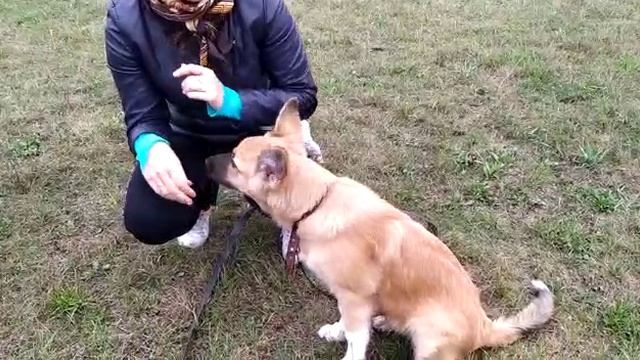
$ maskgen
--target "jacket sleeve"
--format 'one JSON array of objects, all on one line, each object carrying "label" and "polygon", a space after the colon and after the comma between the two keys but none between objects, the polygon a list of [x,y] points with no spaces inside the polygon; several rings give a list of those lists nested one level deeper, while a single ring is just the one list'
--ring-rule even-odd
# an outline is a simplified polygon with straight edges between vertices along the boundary
[{"label": "jacket sleeve", "polygon": [[153,133],[168,140],[170,132],[169,123],[170,116],[166,102],[152,82],[142,65],[141,58],[130,40],[119,26],[116,10],[112,5],[107,14],[105,33],[105,47],[107,62],[121,100],[129,147],[134,152],[134,142],[141,133]]},{"label": "jacket sleeve", "polygon": [[236,89],[240,97],[242,104],[241,119],[260,126],[269,126],[273,125],[278,114],[285,102],[295,96],[299,102],[300,115],[302,119],[307,119],[315,112],[317,105],[317,87],[312,76],[301,38],[293,18],[282,0],[265,0],[264,34],[262,34],[261,53],[264,69],[270,77],[271,89]]}]

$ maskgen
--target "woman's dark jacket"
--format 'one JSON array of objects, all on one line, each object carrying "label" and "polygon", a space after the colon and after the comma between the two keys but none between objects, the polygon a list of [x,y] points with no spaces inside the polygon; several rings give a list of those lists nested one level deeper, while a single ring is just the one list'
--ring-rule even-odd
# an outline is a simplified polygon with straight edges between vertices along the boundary
[{"label": "woman's dark jacket", "polygon": [[179,45],[175,39],[176,30],[183,32],[184,24],[173,23],[158,16],[150,10],[145,0],[112,0],[108,10],[105,35],[107,61],[122,101],[129,145],[133,149],[133,142],[140,133],[151,132],[169,139],[172,131],[211,138],[212,140],[246,136],[260,133],[262,129],[272,126],[281,107],[287,99],[295,97],[299,100],[301,118],[308,119],[317,107],[317,90],[296,24],[282,0],[238,0],[217,36],[217,56],[210,58],[211,67],[224,85],[238,92],[243,103],[241,120],[207,116],[206,103],[188,99],[181,91],[181,80],[171,75],[183,63],[199,63],[199,45],[197,37],[190,37]]}]

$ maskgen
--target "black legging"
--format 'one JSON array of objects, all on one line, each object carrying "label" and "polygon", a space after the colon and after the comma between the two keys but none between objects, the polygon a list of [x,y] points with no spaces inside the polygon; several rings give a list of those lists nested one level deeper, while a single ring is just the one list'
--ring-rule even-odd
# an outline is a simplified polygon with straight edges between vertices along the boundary
[{"label": "black legging", "polygon": [[219,143],[213,144],[202,139],[181,135],[174,135],[170,140],[172,148],[181,162],[187,177],[193,184],[193,188],[196,193],[196,198],[193,205],[189,206],[165,199],[155,193],[144,179],[138,164],[134,168],[128,186],[124,208],[124,220],[125,228],[140,241],[149,244],[163,244],[189,231],[194,225],[201,211],[207,209],[217,201],[218,186],[207,177],[205,162],[207,157],[217,154],[231,151],[238,142]]}]

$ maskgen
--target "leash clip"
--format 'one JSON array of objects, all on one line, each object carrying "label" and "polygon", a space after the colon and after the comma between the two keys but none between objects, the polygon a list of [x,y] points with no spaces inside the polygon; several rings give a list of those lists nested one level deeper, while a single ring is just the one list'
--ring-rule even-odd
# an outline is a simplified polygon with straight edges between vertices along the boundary
[{"label": "leash clip", "polygon": [[290,237],[288,245],[286,254],[285,263],[286,270],[292,277],[294,273],[296,265],[298,262],[298,256],[300,251],[299,242],[299,238],[296,231],[292,231]]}]

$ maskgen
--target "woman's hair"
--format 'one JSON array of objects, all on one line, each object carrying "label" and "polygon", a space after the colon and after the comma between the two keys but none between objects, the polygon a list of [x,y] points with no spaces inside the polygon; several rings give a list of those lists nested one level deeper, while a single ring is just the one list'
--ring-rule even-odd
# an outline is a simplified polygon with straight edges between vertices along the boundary
[{"label": "woman's hair", "polygon": [[227,16],[233,8],[233,0],[146,0],[151,10],[159,16],[167,20],[178,23],[183,23],[184,27],[175,32],[174,39],[179,47],[181,43],[185,43],[188,39],[195,35],[200,39],[200,65],[205,66],[209,66],[208,55],[212,55],[216,58],[221,59],[222,55],[219,49],[220,46],[226,46],[226,44],[221,44],[216,35],[220,30]]}]

